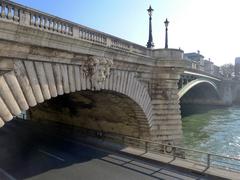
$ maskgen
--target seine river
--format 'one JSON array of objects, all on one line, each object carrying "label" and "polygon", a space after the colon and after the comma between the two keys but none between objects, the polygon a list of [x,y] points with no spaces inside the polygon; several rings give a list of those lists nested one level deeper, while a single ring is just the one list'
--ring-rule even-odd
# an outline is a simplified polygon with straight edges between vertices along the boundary
[{"label": "seine river", "polygon": [[[192,115],[188,115],[182,118],[183,127],[184,141],[185,147],[198,150],[204,151],[211,152],[215,154],[219,154],[233,157],[240,158],[240,106],[232,106],[234,107],[220,108],[216,109],[207,111],[205,110],[201,112],[196,112]],[[187,110],[192,110],[188,106]],[[186,110],[184,111],[186,114]]]}]

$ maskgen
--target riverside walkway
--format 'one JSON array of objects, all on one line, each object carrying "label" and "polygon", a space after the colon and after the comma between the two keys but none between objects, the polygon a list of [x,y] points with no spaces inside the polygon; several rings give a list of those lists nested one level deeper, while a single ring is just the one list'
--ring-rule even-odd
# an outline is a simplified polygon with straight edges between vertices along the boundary
[{"label": "riverside walkway", "polygon": [[[142,179],[146,180],[159,179],[222,179],[222,175],[231,179],[236,179],[236,175],[230,173],[224,174],[218,174],[215,170],[215,176],[211,175],[210,171],[197,171],[202,166],[193,166],[189,169],[185,168],[190,164],[178,159],[174,161],[172,158],[151,153],[147,153],[139,149],[129,147],[113,146],[114,143],[109,143],[109,141],[95,140],[89,137],[84,140],[73,138],[67,133],[68,127],[60,129],[54,125],[43,125],[39,130],[39,126],[32,122],[20,121],[17,120],[10,123],[0,129],[1,138],[0,143],[5,144],[5,148],[1,148],[0,163],[0,180],[30,179],[87,179],[102,179],[106,180],[111,179]],[[48,128],[52,128],[52,132],[47,134],[41,133]],[[64,138],[61,134],[65,134]],[[75,131],[75,136],[78,131]],[[18,147],[16,150],[16,144]],[[7,149],[9,151],[3,151]]]}]

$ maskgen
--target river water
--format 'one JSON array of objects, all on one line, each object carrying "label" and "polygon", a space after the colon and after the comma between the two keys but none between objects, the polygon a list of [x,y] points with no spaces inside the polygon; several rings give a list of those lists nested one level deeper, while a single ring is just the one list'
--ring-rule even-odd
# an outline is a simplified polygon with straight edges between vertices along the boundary
[{"label": "river water", "polygon": [[234,107],[229,107],[213,109],[208,111],[206,106],[203,111],[202,108],[199,108],[200,111],[196,112],[193,114],[189,114],[185,111],[191,111],[191,107],[184,108],[184,117],[182,118],[184,139],[184,145],[186,148],[204,151],[222,155],[240,158],[240,106],[232,106]]}]

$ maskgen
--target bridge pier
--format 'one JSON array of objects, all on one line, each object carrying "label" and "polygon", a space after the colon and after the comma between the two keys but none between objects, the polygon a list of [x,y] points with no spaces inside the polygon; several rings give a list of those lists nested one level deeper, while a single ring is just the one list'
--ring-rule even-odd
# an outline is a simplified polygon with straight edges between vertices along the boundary
[{"label": "bridge pier", "polygon": [[151,123],[151,131],[152,139],[159,142],[164,143],[169,143],[173,145],[180,145],[182,137],[182,130],[181,115],[179,102],[177,93],[178,91],[178,83],[180,76],[181,68],[177,67],[173,68],[174,67],[166,67],[164,68],[159,68],[153,75],[151,82],[151,88],[150,92],[152,101],[153,111],[153,117]]}]

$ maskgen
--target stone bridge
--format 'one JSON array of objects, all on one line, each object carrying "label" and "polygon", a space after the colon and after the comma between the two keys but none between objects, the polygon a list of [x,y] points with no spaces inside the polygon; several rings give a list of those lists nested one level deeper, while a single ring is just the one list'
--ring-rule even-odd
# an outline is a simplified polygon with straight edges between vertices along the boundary
[{"label": "stone bridge", "polygon": [[[185,93],[198,84],[207,83],[216,91],[219,87],[219,79],[209,76],[198,78],[202,75],[186,73],[186,64],[183,58],[183,51],[176,49],[150,49],[90,28],[11,2],[1,0],[0,32],[0,127],[26,110],[28,118],[35,121],[55,121],[76,126],[100,130],[106,132],[112,132],[177,145],[181,143],[182,133],[181,116],[179,100]],[[191,81],[185,80],[184,74],[195,78]]]},{"label": "stone bridge", "polygon": [[238,81],[230,80],[223,79],[223,78],[206,72],[194,69],[189,69],[189,66],[185,66],[184,71],[181,75],[181,76],[178,83],[179,92],[178,90],[178,97],[181,102],[182,103],[214,105],[228,106],[233,104],[234,103],[238,103],[240,88]]}]

